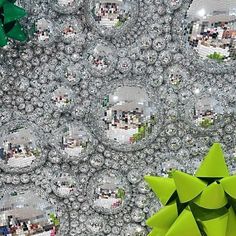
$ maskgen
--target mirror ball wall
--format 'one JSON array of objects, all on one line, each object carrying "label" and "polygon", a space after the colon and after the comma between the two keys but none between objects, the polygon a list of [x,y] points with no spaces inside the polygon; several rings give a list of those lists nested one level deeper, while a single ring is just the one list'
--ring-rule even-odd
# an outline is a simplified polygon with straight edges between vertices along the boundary
[{"label": "mirror ball wall", "polygon": [[236,0],[220,0],[216,3],[212,0],[37,0],[17,0],[15,4],[25,9],[29,14],[21,20],[22,27],[28,32],[28,41],[22,43],[9,39],[8,45],[0,48],[0,229],[0,235],[77,236],[105,235],[114,236],[147,236],[150,230],[145,223],[146,219],[160,209],[161,205],[143,179],[144,175],[168,176],[170,170],[177,169],[190,173],[194,173],[210,146],[216,141],[222,144],[231,174],[236,172],[235,116],[236,100],[235,92],[236,13]]}]

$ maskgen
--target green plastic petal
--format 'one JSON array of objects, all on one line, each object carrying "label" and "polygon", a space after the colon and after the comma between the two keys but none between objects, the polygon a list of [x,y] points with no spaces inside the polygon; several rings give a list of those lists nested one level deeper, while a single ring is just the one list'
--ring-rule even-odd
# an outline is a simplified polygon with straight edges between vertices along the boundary
[{"label": "green plastic petal", "polygon": [[148,235],[149,236],[165,236],[166,235],[166,231],[164,230],[157,229],[153,229]]},{"label": "green plastic petal", "polygon": [[4,31],[3,26],[0,21],[0,46],[2,47],[6,45],[7,45],[8,39]]},{"label": "green plastic petal", "polygon": [[228,202],[223,189],[221,185],[215,182],[214,182],[206,188],[202,193],[202,194],[195,199],[194,202],[195,203],[201,207],[208,209],[218,209],[224,207],[227,203]]},{"label": "green plastic petal", "polygon": [[225,236],[235,236],[236,228],[236,216],[234,211],[232,207],[229,208],[228,219],[227,228],[227,232]]},{"label": "green plastic petal", "polygon": [[222,178],[224,179],[220,180],[220,182],[225,192],[233,198],[236,199],[236,176],[229,176],[231,177]]},{"label": "green plastic petal", "polygon": [[[236,176],[230,177],[220,145],[219,143],[214,144],[194,177],[179,171],[172,172],[172,178],[146,177],[146,180],[150,185],[158,197],[162,197],[162,202],[168,205],[153,216],[147,221],[147,225],[153,228],[153,230],[150,235],[153,236],[200,236],[204,235],[211,236],[236,236]],[[175,201],[170,204],[171,201]]]},{"label": "green plastic petal", "polygon": [[236,214],[236,199],[233,198],[228,195],[228,197],[227,195],[229,205],[233,208],[233,209]]},{"label": "green plastic petal", "polygon": [[205,221],[220,217],[221,216],[226,214],[227,212],[228,214],[228,209],[225,207],[217,209],[208,209],[200,207],[197,205],[193,203],[190,203],[190,208],[196,220]]},{"label": "green plastic petal", "polygon": [[181,203],[184,203],[190,201],[196,197],[206,188],[207,185],[208,184],[203,181],[195,177],[185,173],[178,171],[174,171],[172,175],[174,180],[179,198]]},{"label": "green plastic petal", "polygon": [[[206,231],[207,236],[225,236],[227,231],[228,217],[228,213],[224,215],[214,219],[206,221],[202,221],[202,224],[204,228],[205,233]],[[235,232],[234,233],[235,235]]]},{"label": "green plastic petal", "polygon": [[147,220],[146,223],[149,227],[153,228],[157,228],[168,231],[169,229],[174,222],[178,216],[178,211],[176,202],[172,202],[172,203],[166,206]]},{"label": "green plastic petal", "polygon": [[7,36],[11,38],[22,42],[27,40],[27,36],[22,27],[17,21],[14,26],[7,34]]},{"label": "green plastic petal", "polygon": [[145,180],[149,185],[154,192],[160,200],[163,205],[166,205],[167,203],[170,199],[173,194],[176,190],[175,184],[173,179],[169,178],[158,177],[152,176],[144,176]]},{"label": "green plastic petal", "polygon": [[201,236],[198,226],[195,220],[191,211],[185,209],[180,215],[177,219],[173,224],[167,233],[166,236]]},{"label": "green plastic petal", "polygon": [[226,164],[225,161],[222,149],[219,143],[214,143],[209,152],[205,158],[204,159],[201,165],[197,171],[195,175],[196,177],[205,178],[220,178],[227,177],[229,176],[229,172]]},{"label": "green plastic petal", "polygon": [[18,20],[23,17],[27,15],[25,10],[24,9],[17,6],[12,3],[8,2],[5,2],[3,6],[4,14],[4,24],[6,24],[10,22]]}]

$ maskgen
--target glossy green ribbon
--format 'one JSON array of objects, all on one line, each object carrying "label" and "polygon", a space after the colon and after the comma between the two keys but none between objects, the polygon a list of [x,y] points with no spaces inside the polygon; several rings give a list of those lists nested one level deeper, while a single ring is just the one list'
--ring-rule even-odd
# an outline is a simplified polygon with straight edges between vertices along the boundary
[{"label": "glossy green ribbon", "polygon": [[215,143],[212,147],[194,176],[178,171],[173,171],[171,178],[158,177],[154,176],[145,176],[145,179],[165,207],[147,220],[147,225],[153,229],[149,235],[150,236],[236,236],[236,176],[230,176],[221,147],[219,143]]},{"label": "glossy green ribbon", "polygon": [[27,35],[24,30],[20,24],[18,20],[27,15],[26,11],[24,9],[17,6],[10,0],[0,0],[0,46],[2,47],[6,45],[7,45],[8,39],[9,38],[23,42],[24,41],[26,41],[27,37]]}]

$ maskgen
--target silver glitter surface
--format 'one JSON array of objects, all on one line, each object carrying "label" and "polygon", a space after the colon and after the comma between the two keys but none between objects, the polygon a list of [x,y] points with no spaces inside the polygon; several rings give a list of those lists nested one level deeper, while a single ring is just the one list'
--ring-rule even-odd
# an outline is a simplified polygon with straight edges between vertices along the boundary
[{"label": "silver glitter surface", "polygon": [[172,168],[194,173],[211,145],[215,142],[221,143],[226,155],[226,160],[230,170],[234,174],[236,169],[235,122],[236,97],[235,92],[235,60],[226,60],[221,62],[208,58],[203,59],[189,43],[186,16],[192,0],[83,0],[20,0],[15,3],[29,11],[27,17],[21,22],[29,32],[29,40],[25,43],[10,41],[8,45],[0,49],[0,182],[1,192],[0,205],[7,205],[6,196],[21,197],[23,207],[27,206],[30,197],[35,210],[45,211],[45,205],[54,211],[60,221],[56,234],[62,236],[119,236],[146,236],[150,230],[145,223],[146,219],[160,209],[161,205],[143,179],[144,175],[168,176]]}]

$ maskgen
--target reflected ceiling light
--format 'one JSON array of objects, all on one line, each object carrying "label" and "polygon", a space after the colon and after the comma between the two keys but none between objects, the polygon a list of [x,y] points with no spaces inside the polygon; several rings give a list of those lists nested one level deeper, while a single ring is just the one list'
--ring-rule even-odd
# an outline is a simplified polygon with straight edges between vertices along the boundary
[{"label": "reflected ceiling light", "polygon": [[119,97],[115,95],[114,97],[113,95],[113,101],[117,101],[119,98]]},{"label": "reflected ceiling light", "polygon": [[202,9],[198,11],[198,15],[201,17],[204,17],[206,13],[205,9]]}]

